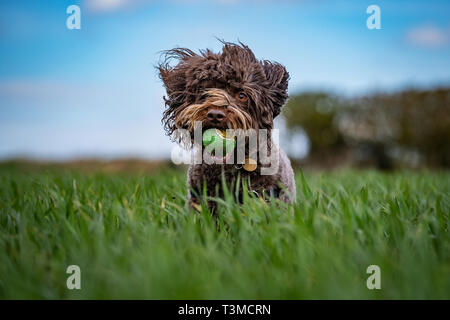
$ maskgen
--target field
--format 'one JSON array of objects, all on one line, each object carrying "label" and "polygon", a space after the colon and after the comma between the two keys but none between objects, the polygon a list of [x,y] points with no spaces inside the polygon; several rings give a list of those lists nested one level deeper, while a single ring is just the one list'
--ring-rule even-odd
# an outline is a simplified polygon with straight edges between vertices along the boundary
[{"label": "field", "polygon": [[[184,206],[186,190],[184,170],[163,168],[147,172],[129,171],[106,172],[57,167],[29,167],[8,163],[0,165],[0,299],[110,299],[416,299],[450,299],[450,244],[449,223],[450,201],[450,172],[406,171],[387,174],[374,171],[341,170],[330,172],[297,172],[298,203],[291,209],[284,209],[278,205],[268,205],[258,199],[246,198],[244,204],[237,205],[229,199],[222,202],[220,216],[216,222],[206,210],[198,214]],[[78,265],[81,269],[81,290],[69,290],[66,286],[68,265]],[[381,290],[369,290],[366,286],[368,265],[379,265],[381,272]]]}]

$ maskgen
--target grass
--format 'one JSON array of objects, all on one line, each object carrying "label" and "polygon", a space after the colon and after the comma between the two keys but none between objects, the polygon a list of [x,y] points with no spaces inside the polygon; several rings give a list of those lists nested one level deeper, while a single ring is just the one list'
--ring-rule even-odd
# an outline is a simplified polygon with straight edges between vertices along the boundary
[{"label": "grass", "polygon": [[[228,199],[222,202],[218,226],[205,209],[196,214],[184,206],[186,189],[184,172],[177,170],[160,170],[156,173],[122,173],[82,172],[57,168],[27,170],[18,166],[0,165],[0,299],[88,299],[95,298],[142,299],[432,299],[450,299],[450,246],[449,223],[450,201],[450,172],[399,172],[390,174],[368,171],[311,172],[297,175],[298,200],[292,214],[276,205],[268,205],[257,199],[245,199],[244,205],[237,205]],[[66,286],[66,267],[73,264],[81,267],[81,290],[68,290]],[[367,290],[367,267],[373,263],[381,268],[381,290]]]}]

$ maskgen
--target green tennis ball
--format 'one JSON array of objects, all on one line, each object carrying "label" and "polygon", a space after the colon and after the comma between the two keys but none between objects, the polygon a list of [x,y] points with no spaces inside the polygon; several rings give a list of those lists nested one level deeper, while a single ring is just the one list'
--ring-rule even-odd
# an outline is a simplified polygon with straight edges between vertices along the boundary
[{"label": "green tennis ball", "polygon": [[212,153],[213,153],[221,147],[223,151],[223,154],[231,152],[236,147],[236,142],[234,138],[226,138],[220,130],[216,129],[208,129],[203,133],[202,140],[204,146]]}]

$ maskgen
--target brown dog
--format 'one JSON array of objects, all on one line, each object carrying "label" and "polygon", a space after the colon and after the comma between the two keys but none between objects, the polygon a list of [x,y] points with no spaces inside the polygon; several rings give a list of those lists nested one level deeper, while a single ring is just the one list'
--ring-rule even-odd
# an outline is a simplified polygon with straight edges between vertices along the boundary
[{"label": "brown dog", "polygon": [[[164,97],[166,109],[162,118],[166,132],[175,140],[180,141],[179,135],[174,133],[179,129],[184,129],[190,134],[191,146],[194,137],[195,123],[201,123],[203,131],[210,128],[251,130],[258,133],[267,132],[267,138],[264,142],[272,159],[276,160],[276,167],[259,159],[253,160],[247,157],[244,162],[239,164],[217,163],[212,164],[202,163],[192,163],[188,171],[189,198],[192,205],[199,204],[198,197],[202,195],[202,187],[206,185],[207,195],[213,197],[223,197],[222,176],[230,188],[235,184],[238,176],[247,181],[249,190],[259,196],[269,199],[278,198],[287,203],[294,203],[296,194],[293,169],[286,155],[272,140],[271,133],[274,118],[279,115],[282,107],[288,97],[287,91],[289,75],[284,66],[273,62],[257,60],[251,50],[242,44],[225,43],[221,53],[214,53],[208,49],[197,54],[188,49],[178,48],[166,51],[164,61],[157,67],[167,92],[167,97]],[[264,174],[264,169],[271,166],[275,168],[272,173]],[[174,66],[168,65],[171,59],[176,59],[178,63]],[[258,135],[258,148],[261,144],[263,135]],[[246,150],[244,155],[248,156],[251,150]],[[248,148],[248,136],[245,144]]]}]

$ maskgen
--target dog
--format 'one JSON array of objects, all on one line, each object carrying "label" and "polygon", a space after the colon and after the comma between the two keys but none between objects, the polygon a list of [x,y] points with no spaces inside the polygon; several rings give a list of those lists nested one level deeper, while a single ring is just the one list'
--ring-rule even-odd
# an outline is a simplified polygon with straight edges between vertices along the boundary
[{"label": "dog", "polygon": [[[197,209],[200,203],[205,185],[207,198],[224,196],[223,180],[229,188],[239,188],[238,197],[241,202],[243,192],[247,191],[268,201],[277,199],[289,204],[294,203],[296,199],[296,190],[293,171],[290,161],[284,151],[272,139],[273,120],[279,114],[288,97],[288,87],[289,75],[284,65],[266,60],[258,60],[250,48],[241,42],[237,44],[223,41],[222,52],[215,53],[208,49],[200,50],[198,54],[186,48],[177,48],[164,51],[162,60],[157,67],[161,79],[168,95],[163,97],[165,105],[162,121],[167,134],[175,141],[180,142],[186,141],[180,137],[179,131],[187,132],[187,143],[191,147],[196,145],[201,147],[197,153],[205,154],[204,149],[200,142],[195,143],[195,130],[200,125],[201,134],[210,129],[228,130],[232,129],[238,131],[234,138],[239,137],[239,133],[251,130],[258,139],[251,149],[248,135],[241,140],[246,148],[240,163],[229,163],[229,154],[225,157],[212,156],[214,163],[197,162],[190,165],[187,176],[189,204]],[[262,162],[260,146],[265,146],[272,163]],[[236,185],[240,181],[247,181],[247,190]],[[215,209],[214,201],[208,201],[209,207]],[[232,151],[233,157],[240,149]],[[176,64],[171,66],[174,59]]]}]

